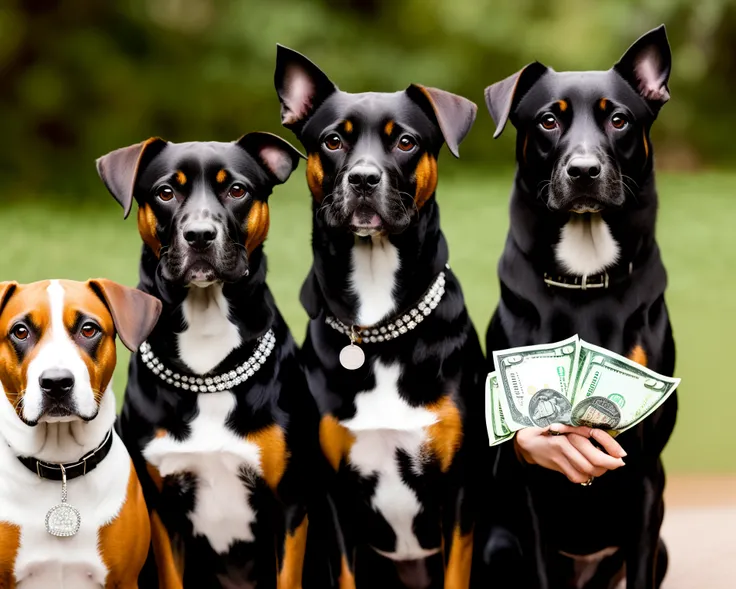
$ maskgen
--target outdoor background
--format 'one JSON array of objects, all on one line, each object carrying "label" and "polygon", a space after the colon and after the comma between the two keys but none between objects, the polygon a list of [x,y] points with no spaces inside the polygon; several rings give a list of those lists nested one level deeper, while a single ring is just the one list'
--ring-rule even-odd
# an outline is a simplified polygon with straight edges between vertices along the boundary
[{"label": "outdoor background", "polygon": [[[321,0],[218,1],[214,0],[0,0],[0,280],[30,281],[52,277],[85,278],[104,276],[135,286],[140,245],[134,214],[128,223],[95,174],[95,157],[156,134],[170,140],[231,140],[250,130],[270,130],[297,144],[290,132],[280,127],[278,102],[272,83],[277,41],[304,53],[322,67],[342,89],[395,91],[414,81],[462,94],[479,104],[477,123],[461,148],[460,161],[443,151],[438,196],[451,249],[451,264],[460,277],[477,330],[483,335],[499,294],[495,269],[507,228],[507,202],[513,174],[513,129],[494,142],[492,122],[483,102],[483,88],[537,59],[556,69],[608,69],[638,36],[664,21],[673,47],[672,101],[664,107],[653,131],[661,204],[658,235],[669,277],[668,299],[678,348],[677,375],[681,377],[679,425],[665,455],[669,473],[736,473],[736,389],[729,383],[735,372],[736,170],[736,107],[736,5],[726,0],[611,0],[605,1],[549,0]],[[303,338],[306,317],[298,303],[298,291],[309,264],[310,201],[302,163],[289,182],[272,195],[272,226],[267,246],[270,285],[298,340]],[[119,396],[124,389],[127,357],[121,350],[115,384]]]}]

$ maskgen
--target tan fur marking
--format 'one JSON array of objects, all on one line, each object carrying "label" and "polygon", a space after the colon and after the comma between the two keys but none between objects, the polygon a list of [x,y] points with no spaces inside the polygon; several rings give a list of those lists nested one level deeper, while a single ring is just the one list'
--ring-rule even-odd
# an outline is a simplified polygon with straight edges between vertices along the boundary
[{"label": "tan fur marking", "polygon": [[341,567],[339,581],[339,589],[356,589],[356,586],[354,576],[351,570],[346,557],[342,554],[341,561]]},{"label": "tan fur marking", "polygon": [[252,205],[246,223],[246,240],[245,247],[247,252],[252,252],[265,241],[269,230],[270,222],[270,217],[268,203],[261,201],[255,201]]},{"label": "tan fur marking", "polygon": [[384,133],[388,136],[390,137],[393,132],[394,128],[394,121],[390,120],[386,124],[384,128]]},{"label": "tan fur marking", "polygon": [[459,410],[449,395],[444,397],[427,409],[435,413],[438,421],[427,428],[429,436],[428,449],[440,462],[441,471],[447,472],[452,463],[454,457],[461,444],[463,436],[462,421]]},{"label": "tan fur marking", "polygon": [[645,153],[645,157],[648,158],[649,156],[649,146],[648,141],[646,135],[646,130],[642,130],[643,136],[643,141]]},{"label": "tan fur marking", "polygon": [[166,529],[157,512],[153,511],[151,515],[151,542],[158,572],[159,585],[159,589],[183,589],[184,561],[184,555],[173,550],[171,542]]},{"label": "tan fur marking", "polygon": [[178,183],[182,186],[186,184],[187,180],[187,178],[185,174],[180,170],[176,172],[176,178]]},{"label": "tan fur marking", "polygon": [[606,98],[602,98],[599,103],[599,106],[600,110],[605,111],[607,107],[608,101]]},{"label": "tan fur marking", "polygon": [[323,453],[335,471],[339,468],[341,461],[349,452],[355,440],[354,436],[331,415],[326,415],[320,419],[320,432],[319,430],[320,442]]},{"label": "tan fur marking", "polygon": [[415,170],[416,184],[415,201],[417,208],[421,208],[425,203],[435,192],[438,178],[437,173],[437,160],[429,154],[425,152],[420,159]]},{"label": "tan fur marking", "polygon": [[157,220],[151,207],[147,202],[143,206],[138,208],[137,220],[139,232],[144,243],[153,251],[157,258],[160,257],[161,243],[157,235]]},{"label": "tan fur marking", "polygon": [[641,365],[646,367],[648,360],[647,355],[645,351],[641,345],[636,345],[631,351],[628,355],[629,359]]},{"label": "tan fur marking", "polygon": [[348,120],[344,120],[343,127],[346,133],[352,133],[354,127],[352,121]]},{"label": "tan fur marking", "polygon": [[131,460],[127,492],[125,502],[116,518],[99,530],[98,543],[101,556],[108,570],[106,581],[106,588],[121,588],[132,589],[137,587],[138,576],[146,560],[150,544],[150,524],[147,508],[142,491]]},{"label": "tan fur marking", "polygon": [[217,172],[216,179],[217,183],[223,183],[226,179],[227,176],[227,172],[223,169],[222,169]]},{"label": "tan fur marking", "polygon": [[308,519],[305,515],[304,519],[293,533],[288,533],[285,541],[283,562],[278,576],[277,589],[301,589],[302,585],[302,575],[306,545],[308,525]]},{"label": "tan fur marking", "polygon": [[457,524],[452,534],[453,535],[449,558],[445,572],[445,576],[444,589],[467,589],[470,585],[470,577],[472,561],[473,541],[473,532],[463,535],[460,530]]},{"label": "tan fur marking", "polygon": [[14,570],[17,555],[20,545],[21,530],[19,526],[5,522],[0,522],[0,589],[15,589],[16,585]]},{"label": "tan fur marking", "polygon": [[567,101],[563,100],[559,100],[557,103],[561,112],[565,112],[568,108],[568,104]]},{"label": "tan fur marking", "polygon": [[317,153],[308,154],[307,169],[307,181],[310,191],[315,199],[320,203],[324,195],[322,184],[324,178],[324,174],[321,162],[320,157]]},{"label": "tan fur marking", "polygon": [[275,490],[284,474],[289,457],[284,430],[277,423],[247,435],[246,439],[258,445],[260,449],[260,453],[261,467],[263,471],[263,477],[269,487]]},{"label": "tan fur marking", "polygon": [[[163,480],[158,469],[150,463],[146,462],[146,469],[154,484],[159,492],[161,492],[163,488]],[[162,429],[158,431],[163,431]]]}]

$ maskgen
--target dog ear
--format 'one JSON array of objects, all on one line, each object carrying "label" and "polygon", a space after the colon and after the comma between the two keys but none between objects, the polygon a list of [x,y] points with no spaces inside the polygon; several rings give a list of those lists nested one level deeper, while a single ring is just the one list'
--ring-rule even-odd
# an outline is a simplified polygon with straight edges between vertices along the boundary
[{"label": "dog ear", "polygon": [[134,189],[138,174],[166,146],[167,142],[157,137],[153,137],[143,142],[115,150],[97,159],[96,166],[98,173],[104,184],[112,195],[124,209],[124,218],[128,217],[132,208]]},{"label": "dog ear", "polygon": [[87,284],[103,301],[110,311],[117,332],[124,345],[133,352],[137,351],[140,346],[150,334],[158,321],[162,308],[162,304],[160,300],[137,289],[127,287],[106,279],[91,279]]},{"label": "dog ear", "polygon": [[412,84],[406,91],[410,98],[422,106],[427,105],[437,121],[449,150],[455,157],[459,157],[458,147],[471,128],[475,120],[477,112],[477,105],[464,97],[439,89]]},{"label": "dog ear", "polygon": [[292,130],[298,135],[302,127],[315,111],[337,88],[329,79],[316,65],[303,55],[287,47],[277,44],[277,54],[274,78],[275,87],[281,104],[281,113],[282,125]]},{"label": "dog ear", "polygon": [[10,281],[8,282],[0,282],[0,313],[1,313],[14,292],[20,284],[14,281]]},{"label": "dog ear", "polygon": [[665,26],[661,25],[641,36],[612,68],[621,76],[643,97],[655,115],[659,110],[670,98],[668,83],[671,71],[672,59],[670,46],[667,38]]},{"label": "dog ear", "polygon": [[242,148],[253,157],[276,182],[280,184],[286,182],[293,171],[297,168],[300,158],[307,159],[304,155],[288,142],[274,134],[263,132],[254,132],[244,135],[235,143]]},{"label": "dog ear", "polygon": [[547,66],[535,61],[529,64],[516,73],[487,87],[484,92],[486,105],[496,126],[496,130],[493,137],[496,138],[500,136],[508,120],[523,97],[529,90],[548,70]]}]

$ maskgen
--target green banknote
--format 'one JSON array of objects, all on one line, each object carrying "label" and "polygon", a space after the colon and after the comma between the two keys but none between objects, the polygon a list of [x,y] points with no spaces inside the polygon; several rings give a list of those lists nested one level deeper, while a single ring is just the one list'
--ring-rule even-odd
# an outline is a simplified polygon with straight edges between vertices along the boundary
[{"label": "green banknote", "polygon": [[681,379],[662,376],[633,361],[605,349],[580,340],[579,353],[576,370],[575,385],[572,401],[572,425],[584,425],[612,430],[621,433],[637,424],[656,410],[675,391]]},{"label": "green banknote", "polygon": [[516,431],[521,428],[535,426],[544,427],[557,422],[570,423],[572,410],[571,400],[572,394],[571,386],[574,382],[572,376],[580,340],[576,335],[561,342],[517,348],[493,352],[498,382],[501,389],[500,404],[505,422],[509,430]]},{"label": "green banknote", "polygon": [[493,372],[488,375],[486,382],[486,396],[485,400],[486,422],[490,446],[499,444],[513,437],[514,432],[510,431],[506,425],[500,399],[501,393],[496,372]]}]

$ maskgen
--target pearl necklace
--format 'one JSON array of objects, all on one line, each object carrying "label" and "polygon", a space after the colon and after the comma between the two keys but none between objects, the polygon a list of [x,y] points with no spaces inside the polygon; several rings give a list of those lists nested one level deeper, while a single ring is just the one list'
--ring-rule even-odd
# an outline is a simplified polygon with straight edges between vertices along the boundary
[{"label": "pearl necklace", "polygon": [[258,345],[253,353],[246,361],[235,368],[221,375],[203,377],[182,375],[167,368],[163,364],[153,353],[150,345],[147,341],[142,343],[139,349],[144,363],[151,371],[163,381],[175,387],[194,392],[215,392],[229,390],[244,382],[255,374],[265,362],[273,350],[275,343],[275,336],[270,328],[265,334],[258,338]]},{"label": "pearl necklace", "polygon": [[365,355],[362,349],[355,344],[360,343],[378,343],[394,339],[414,329],[436,308],[445,292],[445,274],[442,270],[438,275],[429,289],[417,306],[408,311],[400,317],[384,325],[379,324],[369,328],[363,328],[353,325],[349,327],[333,316],[327,316],[325,322],[332,328],[350,338],[350,343],[341,350],[339,358],[341,365],[348,370],[354,370],[359,368],[365,363]]}]

